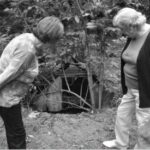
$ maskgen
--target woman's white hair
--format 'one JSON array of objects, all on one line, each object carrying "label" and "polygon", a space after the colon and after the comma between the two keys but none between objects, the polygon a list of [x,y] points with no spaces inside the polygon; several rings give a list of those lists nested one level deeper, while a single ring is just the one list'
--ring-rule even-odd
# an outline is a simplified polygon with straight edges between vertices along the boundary
[{"label": "woman's white hair", "polygon": [[137,26],[137,27],[141,26],[146,23],[146,19],[145,14],[144,16],[141,12],[137,11],[134,9],[126,7],[126,8],[121,9],[116,15],[113,19],[113,24],[114,26],[118,26],[119,27],[120,25],[131,26]]}]

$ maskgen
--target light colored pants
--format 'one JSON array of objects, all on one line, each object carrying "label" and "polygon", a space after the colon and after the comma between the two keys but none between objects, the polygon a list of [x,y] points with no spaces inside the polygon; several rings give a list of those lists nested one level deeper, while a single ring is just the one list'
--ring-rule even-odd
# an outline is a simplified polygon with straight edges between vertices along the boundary
[{"label": "light colored pants", "polygon": [[[138,90],[132,89],[128,89],[128,90],[127,94],[122,97],[122,100],[118,108],[116,122],[115,126],[116,142],[117,143],[119,147],[123,148],[127,148],[129,145],[129,131],[131,127],[133,118],[133,117],[137,116],[136,117],[138,125],[138,129],[142,126],[147,119],[150,118],[150,108],[143,108],[145,109],[139,108],[139,94]],[[150,149],[150,143],[147,143],[147,141],[139,135],[138,134],[137,145],[136,143],[135,149],[139,149],[146,148]],[[150,132],[149,130],[148,132]]]}]

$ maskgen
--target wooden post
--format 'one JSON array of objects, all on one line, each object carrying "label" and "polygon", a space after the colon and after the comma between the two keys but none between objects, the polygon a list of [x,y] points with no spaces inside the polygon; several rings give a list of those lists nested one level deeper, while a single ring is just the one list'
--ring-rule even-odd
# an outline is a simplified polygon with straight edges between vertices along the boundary
[{"label": "wooden post", "polygon": [[61,93],[62,85],[62,81],[61,77],[58,77],[54,82],[52,85],[52,86],[49,87],[48,91],[49,95],[47,97],[47,105],[48,111],[53,112],[61,111],[62,109],[62,91]]},{"label": "wooden post", "polygon": [[90,64],[88,64],[87,67],[87,74],[88,78],[87,76],[88,80],[88,83],[90,91],[91,103],[94,108],[95,108],[95,103],[94,96],[93,87],[93,83],[92,74],[90,68]]}]

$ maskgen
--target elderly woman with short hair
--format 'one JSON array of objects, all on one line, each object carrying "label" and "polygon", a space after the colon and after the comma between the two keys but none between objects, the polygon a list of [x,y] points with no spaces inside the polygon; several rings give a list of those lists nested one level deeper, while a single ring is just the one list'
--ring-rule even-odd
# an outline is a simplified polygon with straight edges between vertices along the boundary
[{"label": "elderly woman with short hair", "polygon": [[9,149],[26,149],[26,135],[22,119],[20,102],[28,91],[29,85],[33,82],[34,78],[38,75],[38,62],[36,54],[40,51],[42,46],[46,44],[54,47],[59,38],[63,35],[64,31],[64,26],[58,18],[53,16],[49,17],[46,17],[39,22],[34,30],[34,33],[24,33],[16,37],[10,41],[4,50],[1,56],[0,61],[0,115],[3,119],[6,131],[7,141]]},{"label": "elderly woman with short hair", "polygon": [[[121,55],[121,81],[123,92],[123,96],[120,104],[118,108],[115,126],[115,131],[116,139],[109,141],[102,142],[107,147],[112,148],[127,149],[129,145],[129,130],[132,124],[132,120],[135,114],[137,121],[138,127],[141,131],[141,127],[150,117],[150,61],[150,25],[146,23],[146,17],[142,13],[131,8],[122,8],[116,15],[113,20],[113,25],[121,29],[122,33],[128,37],[124,48]],[[141,149],[150,148],[150,143],[141,135],[138,129],[138,136],[137,143],[135,147]]]}]

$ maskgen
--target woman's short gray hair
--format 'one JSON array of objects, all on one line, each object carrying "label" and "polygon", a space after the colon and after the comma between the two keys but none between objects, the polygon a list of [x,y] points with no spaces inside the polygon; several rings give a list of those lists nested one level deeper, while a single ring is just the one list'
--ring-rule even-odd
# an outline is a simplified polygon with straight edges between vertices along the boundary
[{"label": "woman's short gray hair", "polygon": [[141,12],[137,11],[134,9],[126,7],[126,8],[121,9],[116,15],[113,19],[113,25],[118,27],[122,25],[129,26],[141,26],[146,23],[146,19],[145,14],[144,16]]},{"label": "woman's short gray hair", "polygon": [[59,39],[64,33],[64,27],[62,23],[59,18],[58,18],[54,16],[50,16],[46,17],[39,22],[36,27],[35,29],[34,27],[33,33],[36,37],[44,43],[45,43],[55,40]]}]

